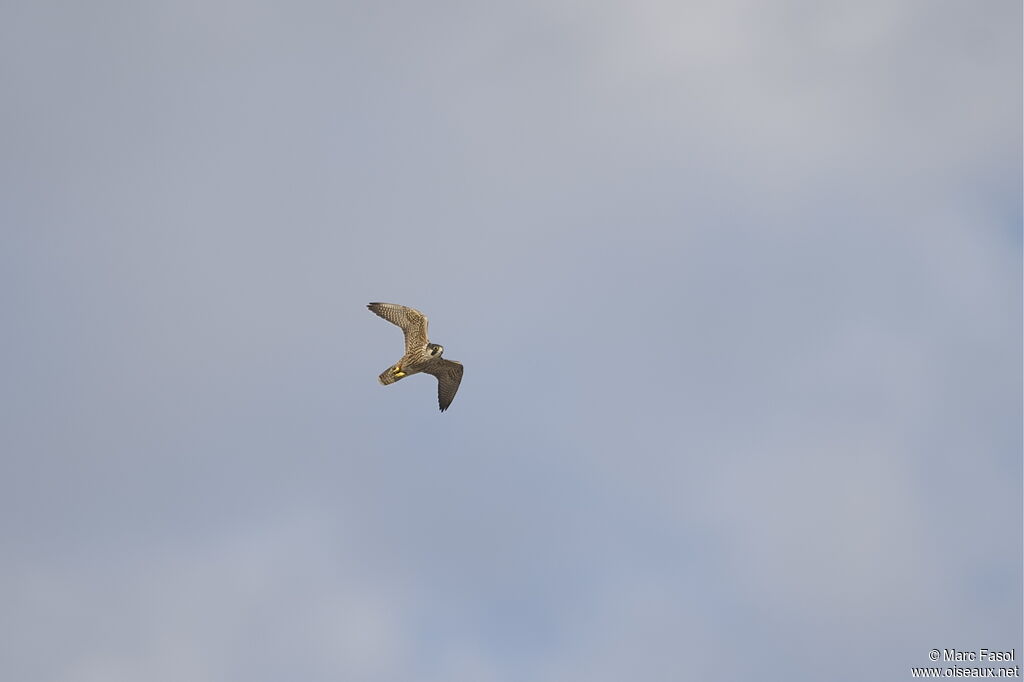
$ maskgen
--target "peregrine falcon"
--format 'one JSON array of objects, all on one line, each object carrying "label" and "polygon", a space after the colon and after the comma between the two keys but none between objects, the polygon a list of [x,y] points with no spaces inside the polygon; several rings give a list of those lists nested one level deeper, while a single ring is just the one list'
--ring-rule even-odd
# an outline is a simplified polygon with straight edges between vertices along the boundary
[{"label": "peregrine falcon", "polygon": [[374,302],[367,305],[368,310],[403,329],[405,339],[405,353],[398,363],[380,374],[379,380],[382,385],[392,384],[407,376],[419,373],[429,373],[438,379],[438,401],[441,412],[447,410],[454,398],[463,376],[463,364],[442,358],[444,349],[441,345],[429,342],[427,334],[428,318],[421,312],[409,307],[388,303]]}]

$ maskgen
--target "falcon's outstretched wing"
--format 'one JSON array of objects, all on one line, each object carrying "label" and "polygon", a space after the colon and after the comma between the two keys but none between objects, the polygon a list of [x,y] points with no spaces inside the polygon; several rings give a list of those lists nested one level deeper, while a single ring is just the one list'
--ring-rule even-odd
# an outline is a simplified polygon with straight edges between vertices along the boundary
[{"label": "falcon's outstretched wing", "polygon": [[463,376],[463,365],[456,361],[447,360],[442,358],[423,370],[423,371],[436,377],[438,381],[438,400],[440,411],[445,411],[450,406],[457,392]]},{"label": "falcon's outstretched wing", "polygon": [[422,312],[409,307],[388,303],[374,302],[367,305],[368,309],[384,319],[400,327],[404,331],[406,353],[424,348],[428,341],[427,331],[428,327],[428,319]]}]

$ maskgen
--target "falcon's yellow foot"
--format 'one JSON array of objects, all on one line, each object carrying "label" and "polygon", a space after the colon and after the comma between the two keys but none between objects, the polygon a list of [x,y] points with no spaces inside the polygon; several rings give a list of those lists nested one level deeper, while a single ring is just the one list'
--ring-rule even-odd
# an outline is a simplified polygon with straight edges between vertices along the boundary
[{"label": "falcon's yellow foot", "polygon": [[399,379],[407,375],[402,369],[400,365],[396,365],[392,371],[393,376]]}]

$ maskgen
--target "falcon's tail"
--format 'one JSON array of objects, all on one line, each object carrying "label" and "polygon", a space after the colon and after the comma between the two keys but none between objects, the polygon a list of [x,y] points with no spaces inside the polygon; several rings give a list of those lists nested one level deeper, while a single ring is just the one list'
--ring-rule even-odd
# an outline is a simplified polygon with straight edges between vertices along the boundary
[{"label": "falcon's tail", "polygon": [[400,365],[396,365],[390,367],[378,376],[379,382],[383,385],[388,385],[394,383],[408,375],[405,372],[400,370]]}]

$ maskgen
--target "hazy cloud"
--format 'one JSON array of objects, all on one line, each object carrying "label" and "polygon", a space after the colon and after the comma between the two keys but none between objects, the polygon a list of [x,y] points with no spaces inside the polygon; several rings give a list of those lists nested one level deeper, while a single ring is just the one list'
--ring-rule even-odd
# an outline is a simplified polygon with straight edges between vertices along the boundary
[{"label": "hazy cloud", "polygon": [[[1,653],[5,679],[399,680],[902,679],[935,648],[1008,648],[1021,641],[1021,12],[1019,3],[914,2],[849,4],[804,2],[395,4],[361,8],[346,3],[41,3],[0,9],[0,82],[4,87],[0,252],[1,367],[0,456]],[[363,309],[371,299],[413,304],[431,315],[431,335],[468,369],[452,410],[437,415],[432,382],[423,376],[383,390],[374,377],[401,353],[400,333]]]}]

